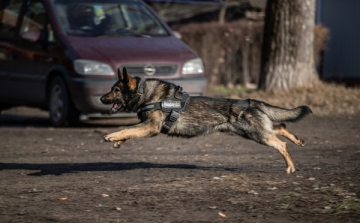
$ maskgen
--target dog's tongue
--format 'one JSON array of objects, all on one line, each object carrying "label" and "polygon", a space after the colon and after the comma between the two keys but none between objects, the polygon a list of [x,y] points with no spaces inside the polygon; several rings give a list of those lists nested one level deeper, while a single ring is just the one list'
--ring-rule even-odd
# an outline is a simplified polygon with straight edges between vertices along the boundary
[{"label": "dog's tongue", "polygon": [[115,113],[120,109],[120,105],[118,103],[114,103],[110,111],[110,113]]}]

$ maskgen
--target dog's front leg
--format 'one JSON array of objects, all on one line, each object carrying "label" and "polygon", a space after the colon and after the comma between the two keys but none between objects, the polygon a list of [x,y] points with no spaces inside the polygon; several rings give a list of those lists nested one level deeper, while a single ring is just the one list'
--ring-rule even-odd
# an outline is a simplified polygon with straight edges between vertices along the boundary
[{"label": "dog's front leg", "polygon": [[104,135],[104,140],[114,142],[115,140],[114,147],[116,148],[120,147],[127,139],[135,138],[152,137],[157,135],[160,133],[162,125],[162,121],[159,117],[155,115],[156,118],[153,117],[149,119],[144,122],[134,126],[130,128],[124,129],[120,131],[109,134],[105,136]]},{"label": "dog's front leg", "polygon": [[160,133],[160,130],[154,129],[154,127],[143,123],[138,125],[131,128],[124,129],[120,131],[109,134],[105,136],[104,135],[104,140],[114,142],[115,140],[114,147],[116,148],[120,147],[126,140],[133,138],[151,137],[156,135]]}]

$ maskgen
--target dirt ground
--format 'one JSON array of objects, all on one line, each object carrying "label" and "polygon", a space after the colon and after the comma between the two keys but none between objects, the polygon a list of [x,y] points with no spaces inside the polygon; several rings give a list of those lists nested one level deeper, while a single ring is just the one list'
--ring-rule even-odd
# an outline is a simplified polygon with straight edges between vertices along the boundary
[{"label": "dirt ground", "polygon": [[4,111],[0,116],[0,221],[4,223],[11,222],[67,222],[82,223],[139,222],[169,222],[174,223],[197,222],[267,222],[307,222],[360,222],[360,116],[348,116],[343,118],[310,116],[298,123],[288,124],[288,128],[306,141],[306,147],[301,147],[288,143],[297,171],[289,175],[285,173],[285,164],[280,154],[275,150],[231,134],[220,133],[189,139],[173,138],[162,135],[148,139],[129,140],[119,149],[112,148],[112,143],[103,142],[102,136],[123,127],[135,120],[108,119],[104,120],[86,120],[77,128],[54,128],[49,125],[46,113],[24,107]]}]

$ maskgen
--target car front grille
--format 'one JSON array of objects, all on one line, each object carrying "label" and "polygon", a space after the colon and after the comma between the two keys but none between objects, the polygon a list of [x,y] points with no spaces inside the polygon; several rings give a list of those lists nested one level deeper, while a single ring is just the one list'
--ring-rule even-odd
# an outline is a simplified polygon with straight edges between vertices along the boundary
[{"label": "car front grille", "polygon": [[146,64],[148,65],[125,65],[125,66],[127,70],[131,75],[140,76],[162,76],[171,75],[175,74],[175,73],[177,69],[177,65],[152,65]]}]

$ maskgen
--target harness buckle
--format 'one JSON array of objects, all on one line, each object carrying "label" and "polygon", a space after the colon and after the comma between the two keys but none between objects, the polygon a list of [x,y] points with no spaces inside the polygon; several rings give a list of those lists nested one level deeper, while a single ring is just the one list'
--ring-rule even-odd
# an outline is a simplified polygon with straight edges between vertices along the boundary
[{"label": "harness buckle", "polygon": [[171,126],[169,126],[165,123],[162,128],[167,132],[171,129]]},{"label": "harness buckle", "polygon": [[174,122],[178,119],[179,115],[179,113],[177,111],[173,110],[172,110],[170,114],[168,119],[173,122]]}]

